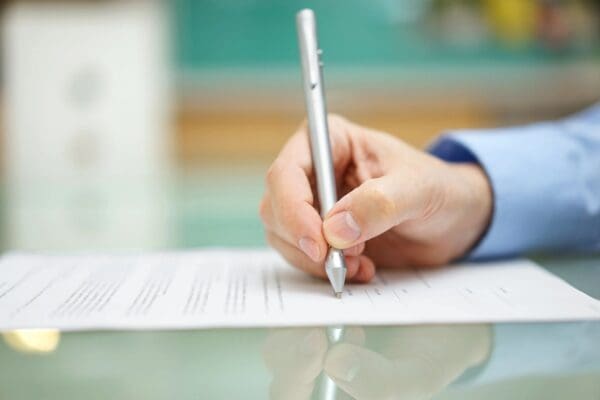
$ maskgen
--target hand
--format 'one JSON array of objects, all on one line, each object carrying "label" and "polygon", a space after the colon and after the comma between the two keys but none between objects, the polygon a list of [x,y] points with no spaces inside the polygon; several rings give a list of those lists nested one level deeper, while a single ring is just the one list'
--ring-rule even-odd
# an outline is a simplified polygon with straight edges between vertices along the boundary
[{"label": "hand", "polygon": [[[319,378],[322,374],[324,360],[330,345],[326,328],[313,327],[315,328],[283,328],[271,330],[265,340],[263,347],[263,360],[272,377],[270,388],[270,399],[300,400],[313,398],[313,394],[319,392]],[[365,338],[364,330],[359,327],[346,327],[342,338],[339,343],[346,343],[360,346],[364,344]]]},{"label": "hand", "polygon": [[324,262],[329,245],[345,250],[347,266],[347,279],[356,282],[367,282],[374,276],[375,267],[430,266],[442,265],[462,256],[474,245],[488,225],[492,208],[492,193],[486,175],[478,165],[447,163],[414,148],[388,134],[362,127],[337,116],[329,116],[330,136],[338,193],[342,197],[322,221],[319,212],[307,130],[305,124],[291,137],[269,169],[266,180],[266,189],[260,208],[268,242],[292,264],[313,275],[325,277]]},{"label": "hand", "polygon": [[[270,399],[302,399],[317,398],[323,384],[321,372],[331,378],[338,388],[353,398],[374,400],[398,398],[407,399],[427,399],[440,392],[470,367],[484,363],[488,358],[492,348],[492,338],[490,325],[463,325],[453,326],[434,325],[430,326],[417,326],[373,328],[347,327],[339,343],[330,346],[325,328],[278,329],[270,332],[263,348],[263,359],[273,378],[270,387]],[[367,337],[370,345],[366,347]]]}]

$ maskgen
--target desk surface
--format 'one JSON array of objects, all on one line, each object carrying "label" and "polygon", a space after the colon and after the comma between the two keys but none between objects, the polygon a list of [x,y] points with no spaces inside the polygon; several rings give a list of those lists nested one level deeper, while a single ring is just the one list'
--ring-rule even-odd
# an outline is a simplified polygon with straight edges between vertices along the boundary
[{"label": "desk surface", "polygon": [[[600,399],[600,322],[581,321],[572,323],[383,327],[346,327],[340,340],[333,346],[329,337],[339,331],[330,328],[207,330],[203,331],[95,332],[61,334],[57,332],[5,332],[0,343],[0,397],[24,399],[106,398],[119,399],[142,398],[223,399],[242,398],[348,398],[347,392],[360,399],[398,398],[421,399],[434,397],[441,399],[566,399]],[[185,247],[207,245],[261,245],[263,241],[255,207],[262,191],[259,176],[230,182],[202,175],[184,179],[186,184],[171,186],[174,201],[167,201],[175,210],[156,214],[171,216],[168,241],[160,243],[155,237],[135,236],[140,247]],[[538,258],[539,263],[593,297],[600,298],[600,257]],[[56,193],[53,200],[21,201],[18,214],[42,217],[45,212],[56,218],[55,207],[61,208]],[[67,248],[73,236],[65,227],[63,241],[55,237],[54,248]],[[325,367],[345,391],[333,388],[322,372]],[[84,197],[88,207],[75,216],[84,220],[90,210],[89,197]],[[10,233],[20,231],[13,226],[3,243],[15,240]],[[5,215],[15,210],[9,200]],[[98,248],[113,245],[100,240]],[[147,222],[139,228],[148,229]]]}]

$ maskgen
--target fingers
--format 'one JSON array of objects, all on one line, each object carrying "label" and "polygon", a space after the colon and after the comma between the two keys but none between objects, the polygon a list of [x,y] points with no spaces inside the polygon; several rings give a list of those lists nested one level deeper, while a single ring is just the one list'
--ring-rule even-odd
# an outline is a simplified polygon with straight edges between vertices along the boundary
[{"label": "fingers", "polygon": [[396,376],[393,362],[381,355],[358,345],[342,343],[335,346],[328,352],[324,362],[324,371],[340,388],[354,398],[371,400],[397,398],[398,393],[397,382],[400,377]]},{"label": "fingers", "polygon": [[380,178],[370,179],[343,197],[334,207],[326,217],[323,224],[323,231],[326,239],[334,247],[344,249],[375,237],[415,215],[420,208],[410,192],[402,193],[395,176],[387,175]]},{"label": "fingers", "polygon": [[[309,258],[300,250],[276,235],[275,233],[268,231],[266,234],[268,243],[274,248],[291,264],[312,275],[326,279],[326,275],[323,263],[316,263]],[[372,261],[367,257],[361,254],[364,249],[364,245],[360,244],[352,248],[349,254],[345,254],[345,258],[347,269],[346,280],[358,283],[367,282],[371,280],[375,273],[375,267]]]},{"label": "fingers", "polygon": [[367,283],[371,281],[375,275],[376,269],[374,262],[368,257],[362,254],[359,258],[359,267],[355,275],[348,279],[352,282],[359,283]]},{"label": "fingers", "polygon": [[[305,253],[295,246],[286,241],[272,232],[267,232],[266,234],[267,242],[282,255],[285,260],[291,264],[312,275],[323,278],[327,276],[322,262],[316,262],[307,257]],[[347,274],[356,274],[358,263],[351,258],[346,260],[348,269]]]},{"label": "fingers", "polygon": [[328,246],[322,235],[322,220],[313,205],[313,196],[308,178],[302,168],[298,166],[283,165],[282,161],[276,161],[271,167],[267,175],[267,193],[261,205],[260,213],[266,228],[276,233],[305,253],[313,262],[320,262],[324,259]]},{"label": "fingers", "polygon": [[[312,190],[309,178],[313,176],[310,146],[306,124],[303,124],[286,144],[268,171],[266,182],[267,189],[260,208],[260,214],[266,228],[293,245],[300,250],[315,263],[321,263],[325,258],[328,246],[322,234],[322,220],[318,212],[315,208],[316,198]],[[330,116],[329,121],[331,137],[333,144],[333,159],[337,175],[344,170],[351,157],[350,130],[358,129],[342,118],[337,116]]]},{"label": "fingers", "polygon": [[323,357],[329,345],[325,331],[321,328],[296,328],[294,329],[279,329],[271,331],[265,341],[263,348],[263,358],[267,368],[271,373],[273,377],[270,387],[270,399],[309,399],[314,387],[315,379],[321,374]]},{"label": "fingers", "polygon": [[[329,114],[328,118],[329,134],[330,138],[333,163],[336,170],[343,170],[347,165],[351,158],[351,143],[353,135],[365,129],[352,123],[339,115]],[[305,121],[297,130],[288,141],[279,154],[278,159],[286,160],[291,165],[297,165],[304,169],[307,175],[312,175],[312,162],[308,129]]]},{"label": "fingers", "polygon": [[[328,338],[328,330],[321,328],[295,328],[293,329],[276,329],[269,332],[263,347],[263,358],[267,368],[273,377],[270,387],[270,399],[310,399],[317,379],[322,371],[324,357],[330,345]],[[353,343],[359,345],[364,345],[365,339],[365,334],[363,329],[359,327],[346,327],[341,340],[345,343]]]},{"label": "fingers", "polygon": [[266,365],[273,375],[277,376],[279,379],[292,378],[297,382],[308,383],[315,379],[321,371],[323,358],[329,345],[325,330],[321,328],[295,328],[293,329],[279,329],[271,331],[268,336],[263,347],[263,357]]},{"label": "fingers", "polygon": [[467,368],[485,361],[489,356],[492,345],[492,337],[489,325],[479,324],[481,325],[436,325],[408,326],[388,330],[390,337],[382,340],[385,353],[388,358],[399,360],[409,360],[413,370],[429,371],[433,373],[439,373],[437,381],[441,384],[446,384],[450,382]]},{"label": "fingers", "polygon": [[357,256],[363,253],[365,249],[365,243],[363,242],[344,250],[344,255],[349,256]]},{"label": "fingers", "polygon": [[377,338],[379,353],[356,344],[340,343],[331,348],[324,359],[324,372],[333,379],[340,388],[356,399],[379,399],[402,398],[419,399],[430,398],[460,376],[466,369],[487,359],[492,345],[489,325],[475,325],[460,327],[439,325],[441,326],[416,326],[383,329],[373,328],[367,331],[367,335],[375,333]]}]

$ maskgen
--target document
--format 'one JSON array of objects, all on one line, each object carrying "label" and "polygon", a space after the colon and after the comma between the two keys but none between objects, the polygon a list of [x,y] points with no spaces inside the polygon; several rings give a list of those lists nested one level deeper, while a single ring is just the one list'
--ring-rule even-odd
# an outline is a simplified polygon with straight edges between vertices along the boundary
[{"label": "document", "polygon": [[524,260],[450,266],[434,270],[381,270],[370,284],[348,284],[341,299],[334,298],[328,282],[313,278],[289,266],[279,255],[269,250],[210,249],[187,252],[109,255],[103,254],[64,255],[10,254],[0,258],[0,329],[39,328],[55,328],[64,330],[111,329],[167,329],[233,327],[267,327],[321,325],[392,325],[426,323],[463,323],[600,319],[600,302],[577,290],[532,262]]}]

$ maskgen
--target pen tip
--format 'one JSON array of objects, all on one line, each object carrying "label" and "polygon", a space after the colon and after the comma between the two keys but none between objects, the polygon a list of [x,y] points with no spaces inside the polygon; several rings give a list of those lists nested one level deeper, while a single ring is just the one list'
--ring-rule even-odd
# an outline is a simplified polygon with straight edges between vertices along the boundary
[{"label": "pen tip", "polygon": [[342,295],[342,293],[340,292],[335,292],[335,297],[339,299],[341,299]]}]

